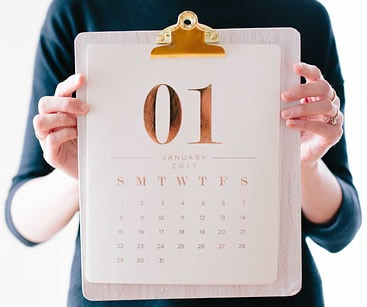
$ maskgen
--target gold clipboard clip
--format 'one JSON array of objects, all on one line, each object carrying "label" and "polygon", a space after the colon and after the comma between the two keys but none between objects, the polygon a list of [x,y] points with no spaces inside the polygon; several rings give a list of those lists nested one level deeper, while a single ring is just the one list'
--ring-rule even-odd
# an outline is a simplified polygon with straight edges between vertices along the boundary
[{"label": "gold clipboard clip", "polygon": [[223,47],[212,45],[219,41],[219,35],[217,31],[205,25],[199,24],[197,15],[193,12],[189,11],[185,11],[179,15],[177,24],[169,27],[158,33],[157,38],[157,44],[162,44],[163,46],[156,47],[151,52],[151,58],[158,58],[189,57],[225,57],[225,51]]}]

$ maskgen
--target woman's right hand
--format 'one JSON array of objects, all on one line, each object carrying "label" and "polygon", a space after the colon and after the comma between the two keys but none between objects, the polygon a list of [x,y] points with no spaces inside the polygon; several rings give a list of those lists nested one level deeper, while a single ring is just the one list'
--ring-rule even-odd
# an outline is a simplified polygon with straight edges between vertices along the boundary
[{"label": "woman's right hand", "polygon": [[58,84],[54,96],[46,96],[41,98],[38,104],[39,112],[33,119],[33,124],[36,136],[40,142],[44,155],[45,160],[53,167],[58,169],[78,180],[78,157],[77,134],[77,115],[85,115],[89,110],[89,106],[87,103],[75,98],[72,98],[72,94],[83,86],[85,82],[84,76],[80,74],[76,74],[71,76],[64,81]]}]

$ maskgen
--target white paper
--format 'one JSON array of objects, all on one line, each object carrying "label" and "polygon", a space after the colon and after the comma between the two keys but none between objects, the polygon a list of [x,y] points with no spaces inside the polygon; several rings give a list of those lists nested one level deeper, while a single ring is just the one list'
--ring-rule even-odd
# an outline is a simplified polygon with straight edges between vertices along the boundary
[{"label": "white paper", "polygon": [[[86,271],[86,280],[96,283],[236,285],[257,285],[274,283],[278,276],[279,214],[279,139],[280,105],[280,48],[275,45],[227,45],[225,58],[150,59],[151,45],[90,45],[87,52],[87,100],[91,107],[87,120]],[[168,144],[157,144],[149,136],[144,125],[144,104],[149,91],[158,84],[166,84],[172,87],[179,97],[182,110],[182,122],[176,137]],[[221,144],[189,144],[200,140],[200,93],[196,89],[207,88],[210,84],[212,88],[212,140]],[[166,141],[169,119],[169,101],[167,87],[161,86],[157,96],[157,132],[160,142]],[[144,178],[146,186],[139,186]],[[183,187],[182,177],[187,181]]]}]

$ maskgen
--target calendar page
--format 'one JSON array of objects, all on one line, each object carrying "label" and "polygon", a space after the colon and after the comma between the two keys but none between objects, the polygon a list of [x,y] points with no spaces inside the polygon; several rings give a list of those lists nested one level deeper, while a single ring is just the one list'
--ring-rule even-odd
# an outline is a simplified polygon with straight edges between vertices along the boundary
[{"label": "calendar page", "polygon": [[94,283],[199,285],[266,285],[277,281],[279,250],[279,147],[280,103],[280,48],[276,45],[224,45],[226,56],[222,58],[190,58],[150,59],[151,45],[95,45],[87,47],[87,100],[91,107],[86,120],[86,229],[85,272],[87,280]]}]

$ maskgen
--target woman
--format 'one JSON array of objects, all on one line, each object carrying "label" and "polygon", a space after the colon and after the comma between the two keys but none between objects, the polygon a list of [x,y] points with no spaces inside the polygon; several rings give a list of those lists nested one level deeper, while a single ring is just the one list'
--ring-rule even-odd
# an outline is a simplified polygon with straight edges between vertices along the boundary
[{"label": "woman", "polygon": [[37,53],[31,102],[23,153],[20,168],[13,182],[7,202],[7,220],[10,230],[24,243],[31,246],[49,239],[63,227],[78,210],[78,188],[76,115],[85,115],[88,111],[88,104],[71,97],[73,93],[84,85],[84,76],[74,75],[73,42],[78,33],[88,31],[138,30],[161,29],[175,22],[178,15],[185,10],[195,11],[202,22],[216,28],[277,27],[295,27],[302,35],[302,62],[294,66],[295,73],[305,78],[306,82],[282,93],[282,100],[288,102],[301,99],[302,105],[288,108],[280,114],[290,129],[301,130],[301,175],[302,179],[303,245],[302,256],[303,278],[301,291],[293,297],[140,301],[122,302],[90,302],[84,299],[81,292],[80,251],[80,242],[78,233],[72,270],[68,306],[184,306],[188,305],[209,306],[324,306],[320,277],[305,241],[307,236],[331,252],[338,252],[352,240],[360,225],[360,211],[358,198],[348,167],[345,139],[343,131],[344,89],[333,33],[326,10],[316,0],[275,0],[241,1],[147,0],[143,1],[121,0],[100,1],[56,0],[52,3],[43,27]]}]

